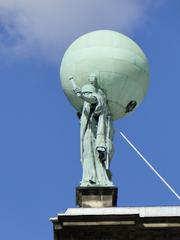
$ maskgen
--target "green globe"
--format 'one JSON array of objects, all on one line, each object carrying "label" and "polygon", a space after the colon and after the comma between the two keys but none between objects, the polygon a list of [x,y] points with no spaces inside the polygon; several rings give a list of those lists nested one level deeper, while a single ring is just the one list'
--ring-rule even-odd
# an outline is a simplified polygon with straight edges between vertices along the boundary
[{"label": "green globe", "polygon": [[149,79],[149,68],[147,58],[141,49],[133,40],[122,34],[114,31],[106,30],[100,30],[85,34],[72,43],[65,53],[64,57],[63,57],[60,70],[60,77],[62,86],[66,95],[74,107],[81,112],[83,104],[83,101],[73,94],[72,86],[69,80],[69,76],[73,76],[78,86],[81,87],[88,83],[88,76],[91,74],[96,74],[99,87],[104,91],[107,97],[110,111],[114,120],[123,117],[138,106],[142,101],[147,91]]}]

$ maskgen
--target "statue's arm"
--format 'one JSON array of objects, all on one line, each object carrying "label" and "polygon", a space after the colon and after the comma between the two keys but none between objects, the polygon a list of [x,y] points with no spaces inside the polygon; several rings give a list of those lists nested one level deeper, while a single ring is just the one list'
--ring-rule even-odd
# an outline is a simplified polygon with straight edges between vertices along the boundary
[{"label": "statue's arm", "polygon": [[81,88],[78,87],[75,82],[74,77],[70,76],[69,79],[69,80],[71,83],[73,91],[76,95],[78,97],[87,102],[91,104],[93,104],[97,103],[97,99],[92,93],[88,92],[83,92],[82,93]]},{"label": "statue's arm", "polygon": [[80,88],[77,88],[73,90],[77,97],[78,97],[87,102],[91,104],[96,104],[97,102],[97,98],[91,93],[87,93],[89,92],[83,93],[85,92],[82,93]]},{"label": "statue's arm", "polygon": [[87,93],[89,92],[85,93],[81,93],[81,95],[79,97],[85,101],[91,104],[96,104],[97,102],[97,98],[91,93]]},{"label": "statue's arm", "polygon": [[91,93],[87,92],[83,93],[81,92],[81,88],[78,87],[75,82],[73,77],[71,76],[70,75],[69,80],[71,83],[73,91],[76,95],[78,97],[87,102],[92,104],[97,103],[97,100],[95,96]]},{"label": "statue's arm", "polygon": [[81,90],[76,84],[73,76],[69,76],[69,80],[71,83],[73,92],[79,97],[81,96]]}]

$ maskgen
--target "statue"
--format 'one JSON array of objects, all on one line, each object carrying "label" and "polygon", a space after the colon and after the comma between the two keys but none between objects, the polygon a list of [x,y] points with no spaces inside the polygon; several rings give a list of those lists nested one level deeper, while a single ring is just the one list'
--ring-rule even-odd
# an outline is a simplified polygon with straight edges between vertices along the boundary
[{"label": "statue", "polygon": [[[108,30],[100,30],[88,33],[82,36],[72,43],[66,52],[62,60],[60,71],[60,76],[62,87],[68,99],[77,111],[80,119],[80,141],[82,170],[82,180],[80,184],[81,189],[78,191],[86,191],[81,188],[88,188],[88,191],[98,189],[100,195],[103,187],[105,188],[104,193],[105,197],[109,194],[108,189],[115,189],[111,178],[110,164],[113,154],[113,121],[125,116],[136,109],[142,101],[147,92],[149,79],[149,67],[147,58],[139,46],[132,40],[126,36],[120,33]],[[91,193],[94,197],[95,192]]]},{"label": "statue", "polygon": [[81,161],[82,165],[83,173],[82,180],[80,186],[112,186],[111,177],[111,173],[109,167],[110,161],[113,155],[113,142],[112,144],[113,135],[114,129],[113,131],[112,121],[109,109],[107,103],[107,99],[105,94],[102,89],[97,86],[97,79],[95,74],[91,74],[88,79],[89,83],[85,85],[81,89],[77,87],[75,81],[73,77],[68,77],[72,84],[73,90],[77,97],[81,98],[84,102],[82,112],[78,114],[80,118],[80,126],[81,124],[80,133]]}]

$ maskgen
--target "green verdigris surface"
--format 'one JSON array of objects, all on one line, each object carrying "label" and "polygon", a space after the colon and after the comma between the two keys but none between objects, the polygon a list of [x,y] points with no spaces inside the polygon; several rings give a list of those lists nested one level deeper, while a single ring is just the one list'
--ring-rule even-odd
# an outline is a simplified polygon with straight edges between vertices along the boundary
[{"label": "green verdigris surface", "polygon": [[103,91],[99,88],[97,84],[97,80],[95,75],[90,75],[88,79],[89,79],[89,83],[83,86],[81,89],[77,87],[73,77],[68,78],[70,79],[73,89],[73,90],[77,97],[83,100],[84,102],[83,108],[81,113],[79,113],[81,129],[80,130],[80,140],[81,156],[81,160],[83,171],[81,186],[112,186],[111,178],[111,174],[109,169],[110,163],[113,153],[113,143],[112,145],[113,133],[112,118],[107,104],[107,100],[106,96]]},{"label": "green verdigris surface", "polygon": [[81,160],[83,171],[81,186],[112,186],[111,175],[109,168],[109,164],[113,154],[113,146],[112,142],[113,136],[113,130],[112,121],[122,117],[135,109],[142,101],[147,91],[149,79],[149,68],[146,56],[137,44],[129,38],[117,32],[106,30],[101,30],[86,34],[75,41],[67,50],[64,56],[61,64],[60,75],[62,86],[67,97],[75,108],[77,109],[81,125],[80,135],[81,147]]},{"label": "green verdigris surface", "polygon": [[149,80],[149,68],[147,59],[145,55],[138,45],[131,39],[120,33],[108,30],[100,30],[85,34],[72,43],[66,52],[62,60],[60,71],[61,84],[66,95],[72,104],[78,111],[82,111],[83,105],[83,100],[75,96],[72,90],[71,84],[68,80],[68,76],[73,76],[76,80],[77,86],[82,87],[88,83],[88,76],[93,73],[96,74],[99,87],[105,92],[108,100],[108,104],[113,120],[121,118],[127,114],[126,108],[130,101],[136,101],[138,106],[141,102],[146,94]]}]

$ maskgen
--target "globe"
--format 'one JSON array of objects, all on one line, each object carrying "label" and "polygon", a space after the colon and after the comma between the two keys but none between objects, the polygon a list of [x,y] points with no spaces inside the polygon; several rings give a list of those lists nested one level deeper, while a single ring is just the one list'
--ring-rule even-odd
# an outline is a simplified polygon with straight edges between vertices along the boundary
[{"label": "globe", "polygon": [[75,40],[66,51],[61,63],[60,72],[60,76],[62,87],[67,97],[74,107],[81,113],[84,102],[73,93],[72,86],[69,80],[69,76],[73,76],[78,87],[82,87],[86,84],[88,84],[88,76],[91,74],[95,74],[98,82],[98,87],[102,89],[107,96],[108,104],[113,120],[121,118],[135,109],[142,101],[147,92],[149,80],[149,67],[147,58],[139,46],[132,40],[128,37],[118,32],[107,30],[100,30],[88,33]]}]

